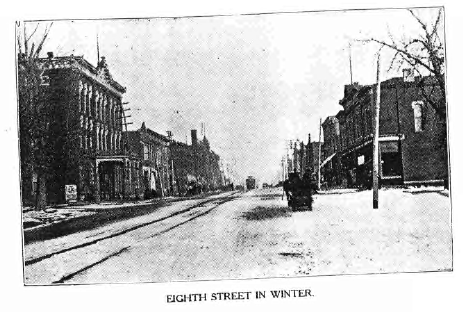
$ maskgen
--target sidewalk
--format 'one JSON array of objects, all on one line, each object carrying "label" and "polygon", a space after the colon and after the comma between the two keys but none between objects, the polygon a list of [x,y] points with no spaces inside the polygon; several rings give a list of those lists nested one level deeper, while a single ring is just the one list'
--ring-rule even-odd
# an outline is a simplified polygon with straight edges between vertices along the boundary
[{"label": "sidewalk", "polygon": [[357,189],[344,188],[340,188],[338,189],[332,189],[322,190],[318,190],[316,194],[323,195],[334,194],[338,194],[355,193],[363,190]]},{"label": "sidewalk", "polygon": [[39,240],[43,240],[71,234],[79,231],[86,230],[118,221],[148,214],[160,208],[175,202],[201,199],[218,194],[211,192],[189,197],[168,197],[128,202],[105,202],[98,204],[94,203],[83,205],[66,205],[55,207],[48,207],[43,211],[36,211],[27,209],[23,210],[24,243],[27,244]]},{"label": "sidewalk", "polygon": [[423,193],[437,193],[444,196],[449,197],[450,197],[450,193],[449,189],[446,189],[442,186],[425,186],[421,187],[409,187],[403,190],[406,193],[418,194]]},{"label": "sidewalk", "polygon": [[31,207],[27,207],[23,208],[23,228],[28,229],[34,227],[46,226],[52,223],[55,223],[82,216],[87,216],[95,214],[99,211],[124,207],[133,207],[135,206],[140,207],[157,203],[163,201],[167,202],[176,198],[171,197],[167,198],[160,198],[140,201],[124,202],[113,202],[91,203],[67,204],[56,206],[49,206],[40,211],[36,211]]},{"label": "sidewalk", "polygon": [[[446,189],[442,186],[423,186],[419,187],[403,186],[383,186],[379,189],[389,190],[387,189],[401,189],[405,193],[419,194],[422,193],[437,193],[444,196],[449,197],[450,193],[448,189]],[[343,194],[360,192],[365,191],[365,189],[351,188],[332,188],[324,190],[317,190],[317,194],[321,195],[336,194]]]}]

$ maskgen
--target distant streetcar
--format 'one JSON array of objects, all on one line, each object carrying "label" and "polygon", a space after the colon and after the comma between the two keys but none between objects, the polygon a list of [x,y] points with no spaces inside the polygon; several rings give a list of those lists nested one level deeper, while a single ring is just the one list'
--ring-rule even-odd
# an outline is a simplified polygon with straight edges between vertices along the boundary
[{"label": "distant streetcar", "polygon": [[248,176],[246,180],[246,186],[247,190],[255,189],[256,187],[256,179],[254,177],[250,176]]}]

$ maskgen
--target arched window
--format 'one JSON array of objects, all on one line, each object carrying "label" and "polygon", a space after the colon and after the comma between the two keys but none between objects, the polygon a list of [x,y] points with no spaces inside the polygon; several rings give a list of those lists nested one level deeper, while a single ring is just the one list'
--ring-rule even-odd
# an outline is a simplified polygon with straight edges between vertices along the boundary
[{"label": "arched window", "polygon": [[107,150],[110,151],[111,149],[111,134],[109,130],[107,130],[107,137],[106,135],[107,143]]},{"label": "arched window", "polygon": [[93,96],[92,89],[92,85],[88,85],[87,101],[86,106],[86,111],[87,115],[91,116],[91,112],[92,96]]},{"label": "arched window", "polygon": [[78,87],[78,96],[79,108],[79,112],[82,113],[83,109],[83,101],[84,95],[83,91],[84,87],[82,82],[83,81],[79,80]]},{"label": "arched window", "polygon": [[413,103],[412,101],[412,106],[414,113],[414,120],[415,132],[422,132],[423,130],[423,105],[424,105],[423,101],[414,101]]},{"label": "arched window", "polygon": [[93,122],[90,118],[89,123],[89,149],[92,149],[93,147],[93,133],[94,131]]},{"label": "arched window", "polygon": [[97,121],[99,119],[100,111],[100,92],[99,88],[96,88],[95,91],[95,117]]}]

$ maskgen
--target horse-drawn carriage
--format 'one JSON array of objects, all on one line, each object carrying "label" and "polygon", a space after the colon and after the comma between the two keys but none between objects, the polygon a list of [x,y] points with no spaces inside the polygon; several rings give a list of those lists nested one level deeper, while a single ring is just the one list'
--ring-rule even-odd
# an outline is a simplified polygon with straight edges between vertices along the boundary
[{"label": "horse-drawn carriage", "polygon": [[295,173],[290,173],[288,179],[284,181],[283,186],[284,192],[286,195],[289,207],[294,211],[303,210],[307,210],[312,211],[312,204],[313,200],[312,195],[313,191],[313,186],[309,173],[304,174],[303,179],[300,178],[298,172],[293,172]]}]

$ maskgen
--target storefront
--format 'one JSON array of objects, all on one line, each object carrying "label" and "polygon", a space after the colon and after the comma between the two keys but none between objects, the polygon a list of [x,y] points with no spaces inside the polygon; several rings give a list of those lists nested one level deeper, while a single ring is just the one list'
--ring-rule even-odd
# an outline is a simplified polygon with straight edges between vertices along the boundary
[{"label": "storefront", "polygon": [[[373,145],[371,140],[343,154],[341,159],[342,177],[342,184],[347,187],[360,187],[371,188],[372,184],[372,179],[373,169],[372,165]],[[399,136],[389,136],[387,137],[380,137],[379,142],[380,153],[379,172],[380,181],[382,185],[399,184],[403,184],[403,171],[401,149],[401,142]]]},{"label": "storefront", "polygon": [[402,164],[401,141],[398,136],[393,136],[389,137],[380,137],[380,176],[382,184],[403,184],[403,168]]}]

